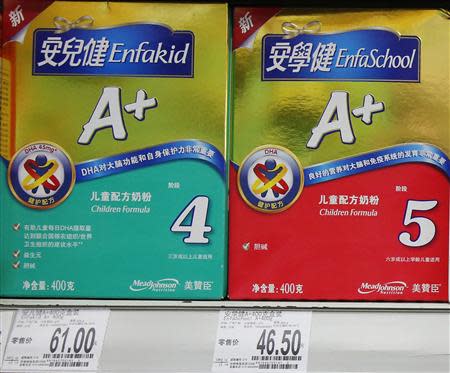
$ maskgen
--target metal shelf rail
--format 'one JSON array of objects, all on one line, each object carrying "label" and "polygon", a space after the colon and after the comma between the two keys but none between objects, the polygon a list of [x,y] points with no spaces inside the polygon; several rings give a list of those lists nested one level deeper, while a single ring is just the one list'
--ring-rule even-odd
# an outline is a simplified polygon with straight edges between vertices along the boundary
[{"label": "metal shelf rail", "polygon": [[2,299],[1,304],[1,348],[4,349],[8,332],[13,320],[14,310],[21,307],[109,307],[111,312],[100,361],[99,372],[210,372],[213,358],[219,311],[225,308],[237,308],[268,309],[279,308],[293,310],[312,310],[311,336],[309,350],[308,372],[409,372],[450,373],[450,304],[400,303],[292,302],[230,302],[134,301],[66,300],[22,300]]}]

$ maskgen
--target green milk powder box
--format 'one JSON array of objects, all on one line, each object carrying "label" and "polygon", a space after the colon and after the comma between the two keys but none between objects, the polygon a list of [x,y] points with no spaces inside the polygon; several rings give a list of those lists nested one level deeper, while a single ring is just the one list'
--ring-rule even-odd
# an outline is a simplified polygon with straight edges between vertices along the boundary
[{"label": "green milk powder box", "polygon": [[220,299],[225,295],[226,253],[227,164],[225,159],[228,55],[227,5],[223,4],[188,4],[42,1],[8,0],[4,4],[2,53],[1,194],[1,297],[29,298],[194,299]]}]

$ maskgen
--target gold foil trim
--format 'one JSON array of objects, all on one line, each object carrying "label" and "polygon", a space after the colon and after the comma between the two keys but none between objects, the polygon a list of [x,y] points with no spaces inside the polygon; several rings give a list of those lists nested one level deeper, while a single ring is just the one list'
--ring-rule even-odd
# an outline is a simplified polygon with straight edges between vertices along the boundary
[{"label": "gold foil trim", "polygon": [[54,17],[53,21],[55,26],[57,30],[54,32],[57,34],[63,33],[75,28],[79,28],[84,29],[92,27],[94,20],[91,16],[83,16],[72,22],[66,18],[58,16]]},{"label": "gold foil trim", "polygon": [[310,22],[303,26],[299,26],[292,22],[284,22],[282,25],[282,30],[285,35],[285,38],[290,39],[295,37],[301,34],[311,34],[320,33],[322,25],[320,21],[315,20]]}]

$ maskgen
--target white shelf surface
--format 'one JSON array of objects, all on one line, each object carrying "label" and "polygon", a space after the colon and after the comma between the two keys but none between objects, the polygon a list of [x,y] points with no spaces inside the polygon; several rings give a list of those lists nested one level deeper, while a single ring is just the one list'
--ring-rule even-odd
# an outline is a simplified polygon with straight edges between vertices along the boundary
[{"label": "white shelf surface", "polygon": [[[159,372],[176,372],[203,373],[210,372],[213,357],[219,311],[223,307],[237,308],[244,307],[280,307],[296,309],[313,309],[308,369],[309,373],[339,372],[428,373],[450,373],[450,314],[448,304],[400,304],[354,303],[275,302],[264,303],[260,302],[148,302],[137,309],[132,302],[110,304],[111,313],[98,372]],[[5,345],[15,308],[2,299],[3,309],[0,313],[2,328],[2,349]],[[57,301],[59,306],[101,306],[93,301]],[[57,306],[53,301],[40,302],[40,306]],[[21,306],[37,305],[31,301]]]}]

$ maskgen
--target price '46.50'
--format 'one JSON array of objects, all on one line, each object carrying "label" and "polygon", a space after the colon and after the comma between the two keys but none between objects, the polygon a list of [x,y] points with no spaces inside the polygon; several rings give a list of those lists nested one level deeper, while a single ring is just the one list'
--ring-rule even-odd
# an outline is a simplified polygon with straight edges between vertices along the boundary
[{"label": "price '46.50'", "polygon": [[302,339],[300,330],[284,330],[281,338],[280,346],[277,342],[276,335],[276,331],[273,329],[268,330],[264,329],[258,341],[256,348],[260,351],[261,355],[274,355],[272,354],[278,355],[279,351],[283,355],[290,355],[297,356],[300,352]]}]

